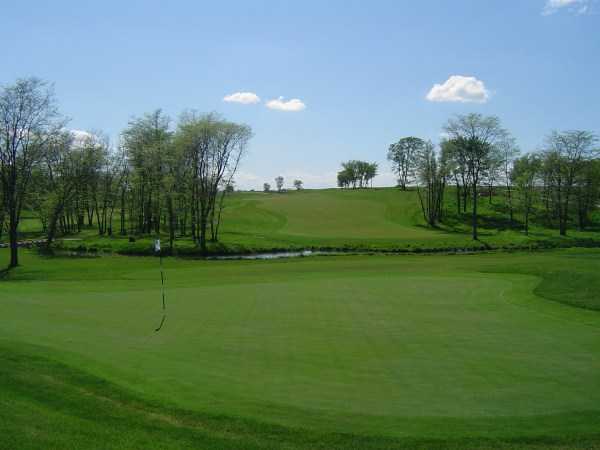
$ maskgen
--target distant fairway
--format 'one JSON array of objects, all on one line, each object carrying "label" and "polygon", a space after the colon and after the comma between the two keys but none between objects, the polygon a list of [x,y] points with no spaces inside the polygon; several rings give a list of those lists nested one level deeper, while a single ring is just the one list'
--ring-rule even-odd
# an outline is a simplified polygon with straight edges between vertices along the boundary
[{"label": "distant fairway", "polygon": [[375,189],[353,190],[326,189],[322,190],[291,191],[282,194],[274,193],[237,193],[229,201],[224,215],[223,238],[234,240],[244,235],[263,236],[272,241],[293,242],[300,244],[343,246],[348,244],[363,245],[370,244],[388,246],[410,242],[418,243],[426,240],[457,239],[449,234],[425,228],[416,192],[402,192],[396,189]]},{"label": "distant fairway", "polygon": [[[274,218],[280,218],[280,221],[274,220],[273,226],[281,233],[302,236],[318,236],[329,238],[342,236],[350,238],[392,238],[396,237],[409,238],[423,238],[430,234],[427,230],[415,227],[423,222],[415,193],[405,193],[392,189],[347,191],[330,189],[296,192],[288,192],[284,194],[239,194],[240,199],[255,199],[254,207],[272,214]],[[232,213],[229,219],[238,219]]]},{"label": "distant fairway", "polygon": [[[379,448],[436,440],[425,448],[446,447],[519,448],[520,443],[573,448],[600,442],[600,311],[599,289],[600,251],[587,250],[534,254],[459,256],[324,257],[277,261],[166,261],[168,288],[168,319],[161,333],[152,333],[160,318],[157,260],[153,258],[43,259],[25,253],[24,266],[0,283],[0,303],[4,317],[0,325],[1,380],[0,448],[65,448],[57,442],[77,448],[80,430],[88,427],[99,448],[147,448],[144,443],[153,442],[152,448],[182,448],[197,441],[197,433],[205,433],[204,448],[257,448],[334,448],[338,447]],[[102,405],[110,398],[119,399],[106,411]],[[575,303],[588,309],[576,308],[559,302]],[[135,409],[154,411],[146,416]]]},{"label": "distant fairway", "polygon": [[[542,216],[534,216],[529,236],[523,234],[520,214],[515,214],[515,222],[510,226],[504,195],[498,194],[490,205],[488,198],[479,199],[479,241],[472,241],[470,212],[458,214],[452,189],[446,195],[444,220],[437,229],[425,225],[416,190],[404,192],[396,188],[355,189],[325,189],[290,191],[282,193],[238,192],[226,198],[218,244],[211,244],[211,251],[235,253],[310,248],[373,251],[414,251],[464,248],[514,247],[527,248],[541,242],[553,246],[574,246],[580,240],[600,242],[597,228],[579,232],[572,223],[567,237],[560,237],[557,229],[551,228]],[[151,250],[154,236],[136,236],[136,243],[129,242],[128,237],[115,233],[110,237],[99,237],[95,225],[70,236],[60,244],[67,248],[102,249],[128,254],[144,254]],[[43,236],[41,225],[33,213],[27,212],[20,231],[24,238]],[[176,236],[175,251],[197,253],[197,246],[191,241],[189,223],[185,236]],[[115,213],[113,229],[119,230],[119,218]],[[163,239],[168,239],[167,226],[162,224]],[[597,216],[594,223],[600,223]]]}]

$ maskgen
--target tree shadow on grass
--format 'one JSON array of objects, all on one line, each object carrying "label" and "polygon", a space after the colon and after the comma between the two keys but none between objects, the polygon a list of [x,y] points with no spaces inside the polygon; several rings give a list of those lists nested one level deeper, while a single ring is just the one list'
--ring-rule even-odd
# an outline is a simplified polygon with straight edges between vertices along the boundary
[{"label": "tree shadow on grass", "polygon": [[[514,231],[522,230],[524,225],[521,221],[515,218],[511,221],[508,213],[502,214],[498,213],[489,214],[479,214],[477,219],[478,227],[482,229],[481,231],[485,232],[490,235],[495,233],[509,230]],[[470,213],[451,214],[447,213],[442,222],[444,226],[455,232],[464,234],[470,232],[472,224],[472,217]],[[499,209],[505,209],[500,206]]]},{"label": "tree shadow on grass", "polygon": [[12,268],[3,268],[5,269],[0,269],[0,281],[4,280],[8,278]]}]

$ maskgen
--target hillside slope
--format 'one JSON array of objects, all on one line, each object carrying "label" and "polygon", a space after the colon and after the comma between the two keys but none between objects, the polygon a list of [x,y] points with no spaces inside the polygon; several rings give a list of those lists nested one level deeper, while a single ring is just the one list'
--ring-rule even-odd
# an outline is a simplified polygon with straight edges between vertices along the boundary
[{"label": "hillside slope", "polygon": [[[417,194],[414,190],[405,192],[392,188],[353,190],[326,189],[278,193],[236,193],[230,198],[224,212],[222,241],[228,244],[278,246],[296,245],[302,246],[374,249],[431,248],[465,247],[484,245],[523,245],[532,240],[559,239],[556,230],[545,227],[543,223],[534,223],[529,238],[522,233],[517,214],[514,225],[510,226],[503,196],[494,197],[491,204],[487,198],[480,200],[480,232],[482,244],[474,243],[470,237],[470,213],[457,214],[452,192],[447,193],[444,222],[436,229],[429,228],[423,219]],[[599,233],[570,231],[570,239],[597,238]]]},{"label": "hillside slope", "polygon": [[[556,228],[548,228],[548,221],[541,215],[533,218],[529,237],[523,233],[520,215],[516,213],[514,222],[510,224],[504,196],[500,194],[492,199],[481,198],[479,204],[479,241],[472,241],[470,229],[471,220],[470,211],[457,213],[452,188],[447,191],[443,222],[436,228],[428,227],[423,219],[417,193],[414,189],[404,192],[394,187],[350,190],[331,189],[290,191],[281,193],[237,192],[226,199],[218,243],[210,245],[212,252],[229,253],[311,248],[349,250],[412,250],[466,249],[499,247],[560,246],[591,245],[600,241],[598,228],[582,232],[576,231],[574,225],[569,228],[569,237],[560,237]],[[61,244],[68,248],[115,250],[119,252],[141,254],[151,252],[154,236],[135,236],[135,243],[129,242],[129,236],[98,237],[95,227],[90,227],[81,233],[70,236]],[[41,236],[41,226],[33,214],[27,213],[21,230],[24,238]],[[177,237],[176,248],[180,253],[194,253],[198,250],[189,235]],[[118,229],[119,217],[115,215],[114,229]],[[166,224],[161,230],[166,238]]]}]

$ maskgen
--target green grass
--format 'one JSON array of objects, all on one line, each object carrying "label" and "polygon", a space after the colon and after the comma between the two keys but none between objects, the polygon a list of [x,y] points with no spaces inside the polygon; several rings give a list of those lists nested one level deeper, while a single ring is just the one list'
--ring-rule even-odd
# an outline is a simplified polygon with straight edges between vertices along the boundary
[{"label": "green grass", "polygon": [[[447,193],[446,220],[438,229],[431,229],[425,225],[415,191],[404,192],[392,188],[347,190],[332,189],[295,191],[283,193],[236,193],[228,199],[224,212],[220,243],[211,247],[212,252],[234,253],[311,248],[351,250],[402,251],[502,248],[552,247],[600,245],[598,231],[570,231],[568,237],[560,237],[557,230],[549,229],[541,216],[534,218],[530,236],[525,236],[521,229],[518,214],[513,228],[508,225],[503,195],[497,196],[491,206],[486,199],[480,199],[480,242],[472,241],[470,233],[470,214],[456,214],[452,190]],[[137,242],[131,244],[126,236],[98,237],[93,228],[71,237],[82,240],[63,241],[63,246],[72,249],[108,250],[128,254],[142,254],[151,252],[153,237],[138,237]],[[176,247],[180,254],[197,253],[197,248],[188,236],[177,240]]]},{"label": "green grass", "polygon": [[448,256],[345,256],[273,261],[195,261],[167,258],[168,318],[161,333],[152,332],[161,318],[157,259],[136,257],[70,258],[42,258],[24,251],[23,266],[0,280],[0,340],[2,392],[0,414],[0,448],[534,448],[600,448],[600,311],[599,281],[600,250],[581,250]]}]

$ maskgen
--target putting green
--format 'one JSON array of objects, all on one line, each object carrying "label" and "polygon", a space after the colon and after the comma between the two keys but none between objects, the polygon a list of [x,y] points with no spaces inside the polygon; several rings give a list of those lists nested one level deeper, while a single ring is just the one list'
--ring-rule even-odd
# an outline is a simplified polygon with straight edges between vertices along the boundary
[{"label": "putting green", "polygon": [[396,437],[517,437],[587,435],[597,429],[600,406],[600,313],[554,302],[544,292],[544,280],[535,274],[543,267],[585,267],[596,272],[600,267],[600,251],[588,251],[539,254],[456,256],[345,256],[273,261],[203,261],[166,260],[168,317],[161,333],[152,332],[161,317],[157,260],[152,258],[44,259],[26,253],[23,267],[0,283],[0,301],[3,317],[0,327],[1,341],[42,345],[51,357],[112,382],[144,398],[188,410],[322,431]]}]

